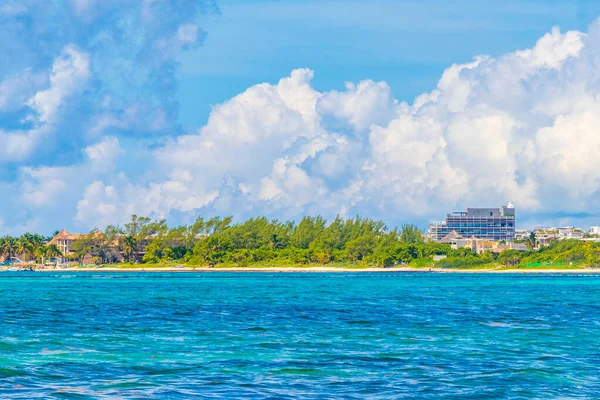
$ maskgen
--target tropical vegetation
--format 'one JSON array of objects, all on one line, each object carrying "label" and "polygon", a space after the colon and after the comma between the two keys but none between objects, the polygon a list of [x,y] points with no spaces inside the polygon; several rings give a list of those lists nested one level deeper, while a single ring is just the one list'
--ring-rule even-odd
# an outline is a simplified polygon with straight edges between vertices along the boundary
[{"label": "tropical vegetation", "polygon": [[449,245],[428,241],[417,226],[409,224],[390,229],[383,221],[357,217],[350,219],[336,218],[330,222],[321,217],[305,217],[297,222],[257,217],[236,224],[231,217],[197,218],[192,224],[173,227],[168,226],[166,220],[154,220],[134,215],[129,222],[121,226],[109,226],[103,231],[95,229],[77,239],[72,246],[73,252],[63,255],[55,245],[47,245],[50,238],[27,233],[18,238],[7,236],[0,238],[0,258],[10,260],[17,256],[27,261],[43,264],[59,258],[67,258],[81,263],[143,265],[176,265],[183,264],[199,266],[277,266],[312,265],[368,266],[387,267],[397,265],[421,267],[459,268],[581,266],[600,267],[600,243],[576,240],[559,240],[546,247],[539,248],[534,234],[527,238],[528,251],[506,250],[500,253],[486,252],[480,255],[468,248],[452,249]]}]

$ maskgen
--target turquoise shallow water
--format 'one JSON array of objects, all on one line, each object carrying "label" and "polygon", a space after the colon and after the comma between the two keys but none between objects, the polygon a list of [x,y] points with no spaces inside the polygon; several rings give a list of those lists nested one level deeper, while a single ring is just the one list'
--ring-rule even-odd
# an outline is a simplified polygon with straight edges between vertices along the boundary
[{"label": "turquoise shallow water", "polygon": [[296,398],[452,398],[456,399],[503,398],[598,398],[600,394],[600,276],[391,273],[170,273],[60,273],[0,273],[0,398]]}]

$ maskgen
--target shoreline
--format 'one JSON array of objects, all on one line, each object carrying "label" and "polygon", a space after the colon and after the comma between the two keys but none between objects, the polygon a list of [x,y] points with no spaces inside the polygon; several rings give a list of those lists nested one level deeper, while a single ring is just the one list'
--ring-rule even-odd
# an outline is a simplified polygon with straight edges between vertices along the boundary
[{"label": "shoreline", "polygon": [[19,271],[5,269],[0,272],[26,272],[59,273],[96,272],[155,273],[203,273],[207,272],[214,273],[263,273],[267,272],[274,273],[392,273],[431,273],[454,274],[460,273],[487,274],[595,274],[600,274],[600,268],[544,269],[460,269],[454,268],[450,269],[436,268],[353,268],[331,267],[308,267],[304,268],[292,267],[241,267],[237,268],[199,267],[194,268],[190,267],[182,268],[163,267],[153,268],[128,268],[108,267],[106,268],[78,268],[56,269],[36,269],[32,271]]}]

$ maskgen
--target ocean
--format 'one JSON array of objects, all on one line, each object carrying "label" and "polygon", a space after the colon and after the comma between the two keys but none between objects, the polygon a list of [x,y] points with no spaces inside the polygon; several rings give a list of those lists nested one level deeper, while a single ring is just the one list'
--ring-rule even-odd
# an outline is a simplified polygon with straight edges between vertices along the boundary
[{"label": "ocean", "polygon": [[600,275],[380,273],[66,273],[0,272],[0,399],[9,398],[145,398],[168,399],[203,398],[221,399],[242,398],[330,398],[517,399],[600,398]]}]

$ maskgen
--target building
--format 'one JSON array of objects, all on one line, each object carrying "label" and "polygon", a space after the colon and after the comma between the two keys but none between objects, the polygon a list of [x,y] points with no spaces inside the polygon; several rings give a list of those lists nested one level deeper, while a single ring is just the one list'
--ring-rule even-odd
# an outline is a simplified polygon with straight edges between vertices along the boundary
[{"label": "building", "polygon": [[580,228],[570,227],[559,227],[561,228],[557,228],[558,234],[558,238],[561,239],[579,239],[583,238],[584,234],[583,232]]},{"label": "building", "polygon": [[544,247],[549,245],[553,242],[559,239],[558,232],[558,228],[551,227],[553,228],[536,228],[532,231],[535,233],[535,240],[538,247]]},{"label": "building", "polygon": [[[64,258],[69,259],[74,257],[75,253],[73,246],[76,241],[90,235],[91,234],[70,233],[64,229],[63,229],[52,238],[45,246],[56,245],[63,255],[63,262]],[[122,261],[124,257],[119,248],[119,239],[115,238],[105,255],[106,258],[115,261]],[[97,246],[92,246],[89,250],[89,252],[82,257],[82,262],[85,264],[91,264],[92,259],[99,254]],[[93,235],[100,240],[103,236],[102,231],[97,231]],[[141,251],[139,254],[143,254]]]},{"label": "building", "polygon": [[515,240],[520,241],[524,241],[528,239],[530,235],[531,232],[527,230],[521,229],[516,229],[515,232]]},{"label": "building", "polygon": [[589,233],[590,235],[599,236],[600,236],[600,226],[592,226],[591,228],[590,226]]},{"label": "building", "polygon": [[507,250],[527,251],[528,249],[524,243],[504,242],[497,241],[486,239],[480,239],[473,236],[469,238],[466,238],[460,235],[455,231],[453,231],[440,240],[441,243],[450,244],[453,249],[464,248],[469,248],[480,255],[486,251],[497,253]]},{"label": "building", "polygon": [[55,245],[58,247],[62,254],[66,256],[74,252],[72,247],[76,240],[77,240],[84,236],[84,234],[74,234],[70,233],[64,229],[63,229],[48,242],[47,245]]},{"label": "building", "polygon": [[510,203],[500,208],[467,208],[466,212],[454,212],[447,215],[445,221],[439,222],[435,222],[429,225],[429,235],[432,240],[439,242],[454,230],[457,234],[463,237],[475,237],[479,239],[499,241],[513,241],[515,238],[515,207]]}]

